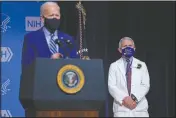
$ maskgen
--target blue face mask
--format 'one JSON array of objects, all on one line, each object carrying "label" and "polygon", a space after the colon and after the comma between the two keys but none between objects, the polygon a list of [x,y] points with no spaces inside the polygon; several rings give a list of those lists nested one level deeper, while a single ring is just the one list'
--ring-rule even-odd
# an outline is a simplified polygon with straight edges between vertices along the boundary
[{"label": "blue face mask", "polygon": [[128,47],[124,48],[122,50],[122,55],[126,57],[127,58],[129,58],[133,56],[135,52],[134,48]]}]

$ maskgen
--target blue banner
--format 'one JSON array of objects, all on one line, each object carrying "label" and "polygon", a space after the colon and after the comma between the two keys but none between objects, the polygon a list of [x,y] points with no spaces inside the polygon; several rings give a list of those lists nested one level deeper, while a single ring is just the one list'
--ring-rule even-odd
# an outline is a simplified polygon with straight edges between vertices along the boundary
[{"label": "blue banner", "polygon": [[34,1],[28,2],[7,2],[3,1],[5,2],[1,2],[1,40],[1,54],[0,52],[1,58],[1,110],[1,117],[23,117],[25,116],[23,107],[22,106],[19,101],[19,87],[20,83],[21,67],[21,57],[22,47],[24,36],[27,32],[34,31],[38,29],[43,25],[40,20],[40,6],[43,2]]}]

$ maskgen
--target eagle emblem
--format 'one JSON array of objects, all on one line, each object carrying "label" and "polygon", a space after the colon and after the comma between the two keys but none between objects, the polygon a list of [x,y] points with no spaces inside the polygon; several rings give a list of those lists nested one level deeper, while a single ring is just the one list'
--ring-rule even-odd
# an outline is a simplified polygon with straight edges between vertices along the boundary
[{"label": "eagle emblem", "polygon": [[68,87],[72,87],[76,86],[77,82],[78,82],[78,78],[76,74],[74,72],[70,71],[68,72],[66,72],[64,76],[64,82]]}]

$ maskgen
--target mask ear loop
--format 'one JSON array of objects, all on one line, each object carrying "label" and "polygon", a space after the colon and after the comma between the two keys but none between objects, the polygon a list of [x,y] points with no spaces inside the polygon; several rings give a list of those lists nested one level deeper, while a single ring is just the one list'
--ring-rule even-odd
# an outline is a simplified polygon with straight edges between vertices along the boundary
[{"label": "mask ear loop", "polygon": [[41,17],[45,19],[46,18],[43,14]]}]

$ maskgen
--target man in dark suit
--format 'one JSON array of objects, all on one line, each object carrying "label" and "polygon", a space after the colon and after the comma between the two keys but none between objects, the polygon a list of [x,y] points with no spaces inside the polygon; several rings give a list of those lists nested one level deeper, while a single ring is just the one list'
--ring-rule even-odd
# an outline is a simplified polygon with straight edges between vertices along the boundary
[{"label": "man in dark suit", "polygon": [[[64,33],[58,30],[60,23],[61,14],[60,13],[60,7],[54,2],[45,2],[41,7],[40,11],[41,17],[42,22],[44,23],[44,27],[36,31],[28,33],[29,34],[25,35],[23,46],[22,55],[22,67],[26,67],[31,64],[35,59],[35,58],[39,57],[55,59],[64,58],[68,57],[71,58],[78,58],[79,56],[77,55],[76,46],[74,45],[70,46],[73,48],[71,48],[67,45],[71,44],[69,43],[74,44],[73,38],[67,34]],[[60,42],[62,43],[58,43],[58,41]]]}]

